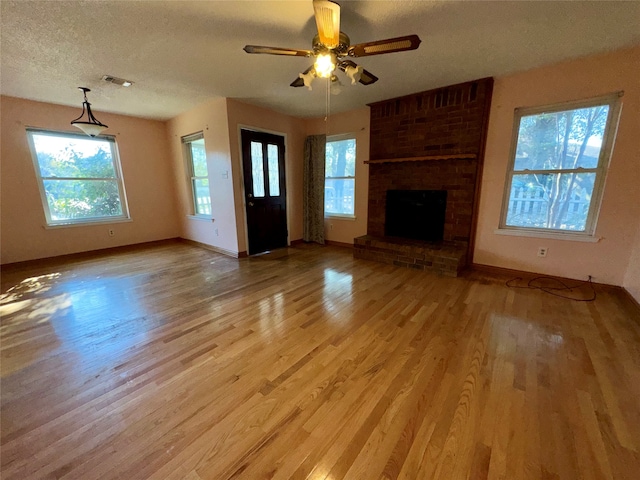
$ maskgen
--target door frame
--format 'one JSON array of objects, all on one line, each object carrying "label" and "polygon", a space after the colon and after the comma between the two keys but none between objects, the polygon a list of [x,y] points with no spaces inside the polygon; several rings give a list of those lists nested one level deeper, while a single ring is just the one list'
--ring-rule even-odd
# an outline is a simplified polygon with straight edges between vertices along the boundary
[{"label": "door frame", "polygon": [[240,189],[242,196],[242,211],[244,226],[244,237],[247,254],[249,250],[249,238],[247,212],[247,196],[245,188],[244,167],[244,163],[242,143],[242,130],[246,130],[254,132],[265,133],[283,137],[285,149],[284,155],[285,171],[285,192],[286,198],[285,202],[286,208],[287,240],[287,246],[291,246],[290,231],[290,182],[287,168],[289,161],[289,157],[288,134],[281,132],[248,125],[239,123],[237,125],[237,137],[239,157],[240,181]]}]

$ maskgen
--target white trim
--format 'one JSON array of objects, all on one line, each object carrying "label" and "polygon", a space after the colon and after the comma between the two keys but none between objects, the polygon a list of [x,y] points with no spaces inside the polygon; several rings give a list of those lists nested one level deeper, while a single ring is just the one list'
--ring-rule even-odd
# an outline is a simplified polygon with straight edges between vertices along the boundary
[{"label": "white trim", "polygon": [[185,216],[187,217],[186,218],[193,220],[205,221],[210,222],[214,222],[214,218],[210,216],[200,215],[193,215],[189,214]]},{"label": "white trim", "polygon": [[329,213],[325,212],[325,214],[324,218],[327,219],[334,219],[343,220],[354,221],[358,218],[354,215],[341,214],[337,214]]},{"label": "white trim", "polygon": [[349,132],[347,133],[343,133],[331,135],[326,135],[326,141],[329,142],[333,142],[351,139],[357,140],[356,139],[357,132]]},{"label": "white trim", "polygon": [[95,220],[85,219],[81,222],[65,223],[48,224],[43,225],[43,228],[48,230],[51,229],[56,229],[70,227],[90,227],[96,225],[114,224],[121,223],[128,223],[134,221],[130,218],[126,218],[110,217],[108,218],[100,218]]},{"label": "white trim", "polygon": [[[515,109],[509,160],[504,187],[499,227],[496,233],[508,235],[525,236],[535,236],[544,235],[544,238],[557,238],[562,239],[593,238],[602,202],[604,187],[619,122],[623,92],[619,91],[603,96],[537,107],[523,107]],[[585,224],[585,232],[560,232],[556,230],[532,229],[507,225],[508,208],[513,178],[517,175],[536,174],[539,170],[514,170],[520,125],[522,117],[594,107],[599,105],[609,105],[609,110],[605,124],[605,128],[597,166],[593,169],[577,168],[569,171],[581,173],[594,173],[596,177]],[[551,170],[544,170],[543,174],[553,175],[566,173],[567,170]],[[599,241],[597,240],[577,240],[581,241]],[[517,233],[503,233],[505,232],[519,232]]]},{"label": "white trim", "polygon": [[204,140],[204,130],[200,131],[182,136],[181,139],[182,143],[190,143],[201,139]]},{"label": "white trim", "polygon": [[[30,127],[25,128],[35,174],[45,217],[45,228],[55,228],[73,226],[86,226],[90,225],[131,221],[118,147],[115,137],[106,135],[102,136],[91,137],[74,132],[56,131]],[[112,164],[115,176],[110,178],[78,177],[67,179],[63,177],[42,177],[33,135],[35,134],[61,138],[75,138],[83,140],[107,142],[110,148]],[[65,181],[63,180],[79,181],[83,180],[92,181],[97,180],[115,182],[117,188],[122,211],[122,215],[58,220],[53,221],[44,185],[44,180]]]},{"label": "white trim", "polygon": [[338,142],[348,140],[353,140],[355,145],[354,172],[354,176],[328,177],[326,173],[326,152],[325,155],[325,190],[327,180],[353,180],[354,183],[353,188],[353,214],[346,214],[326,212],[323,205],[324,215],[325,218],[338,218],[355,220],[356,216],[356,206],[357,190],[356,171],[358,163],[357,161],[358,143],[356,136],[356,133],[344,133],[328,136],[326,138],[325,145],[331,142]]},{"label": "white trim", "polygon": [[601,237],[592,236],[587,234],[571,233],[572,232],[560,233],[556,231],[543,231],[528,229],[495,229],[494,234],[500,235],[524,237],[553,239],[557,240],[572,241],[591,243],[596,243],[600,241]]},{"label": "white trim", "polygon": [[522,116],[536,115],[544,113],[551,113],[582,108],[585,108],[606,103],[612,104],[617,101],[615,100],[624,96],[624,91],[617,91],[604,95],[583,99],[573,100],[557,103],[549,104],[542,106],[518,107],[514,109],[514,113],[519,114]]},{"label": "white trim", "polygon": [[[209,199],[211,210],[213,210],[212,197],[211,190],[212,186],[209,163],[208,153],[206,147],[206,142],[204,138],[204,131],[200,131],[187,135],[181,137],[183,156],[187,176],[187,180],[192,198],[191,211],[191,215],[195,216],[206,215],[206,214],[198,214],[197,195],[195,184],[197,180],[208,180]],[[205,163],[207,174],[206,176],[196,176],[193,160],[192,149],[192,143],[202,140],[204,145]]]},{"label": "white trim", "polygon": [[80,139],[85,140],[103,141],[116,142],[116,136],[107,134],[101,134],[94,137],[88,136],[87,134],[76,131],[78,130],[70,131],[63,130],[45,129],[37,127],[26,126],[26,130],[34,133],[46,135],[51,136],[58,136],[63,135]]}]

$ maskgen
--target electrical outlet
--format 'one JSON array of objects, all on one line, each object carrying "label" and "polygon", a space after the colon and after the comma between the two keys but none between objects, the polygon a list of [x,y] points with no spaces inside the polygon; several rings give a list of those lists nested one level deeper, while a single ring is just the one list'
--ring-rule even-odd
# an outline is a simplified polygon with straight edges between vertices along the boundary
[{"label": "electrical outlet", "polygon": [[214,232],[215,236],[219,236],[219,232],[217,228],[216,228]]},{"label": "electrical outlet", "polygon": [[330,226],[330,230],[333,230],[333,225],[331,222]]},{"label": "electrical outlet", "polygon": [[114,229],[110,228],[108,230],[108,234],[111,238],[112,237],[115,235]]},{"label": "electrical outlet", "polygon": [[548,248],[546,247],[539,247],[538,250],[537,256],[540,257],[545,257],[547,256]]}]

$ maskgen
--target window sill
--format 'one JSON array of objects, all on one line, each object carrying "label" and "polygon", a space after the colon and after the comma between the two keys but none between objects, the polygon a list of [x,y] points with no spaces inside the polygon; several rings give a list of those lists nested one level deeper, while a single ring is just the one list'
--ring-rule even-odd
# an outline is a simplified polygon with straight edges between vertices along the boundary
[{"label": "window sill", "polygon": [[194,220],[205,221],[209,222],[213,222],[214,220],[214,218],[206,216],[194,215],[187,215],[186,217],[189,219]]},{"label": "window sill", "polygon": [[346,220],[350,221],[354,221],[358,218],[354,215],[350,215],[330,214],[325,214],[325,219]]},{"label": "window sill", "polygon": [[44,225],[44,229],[55,229],[71,227],[88,227],[96,225],[100,225],[122,223],[130,222],[134,221],[130,218],[114,218],[112,219],[102,219],[90,221],[75,222],[67,223],[50,224]]},{"label": "window sill", "polygon": [[496,229],[493,233],[499,235],[514,236],[536,238],[540,238],[560,240],[581,242],[592,243],[596,243],[600,241],[601,237],[598,237],[585,234],[567,233],[546,232],[526,230]]}]

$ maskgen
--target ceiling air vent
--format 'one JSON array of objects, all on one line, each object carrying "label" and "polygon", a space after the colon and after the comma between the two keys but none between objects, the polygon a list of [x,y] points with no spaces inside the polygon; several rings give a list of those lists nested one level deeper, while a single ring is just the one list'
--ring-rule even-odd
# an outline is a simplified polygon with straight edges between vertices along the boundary
[{"label": "ceiling air vent", "polygon": [[121,86],[126,87],[133,85],[133,82],[128,80],[109,75],[106,75],[102,77],[103,81]]}]

